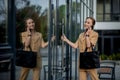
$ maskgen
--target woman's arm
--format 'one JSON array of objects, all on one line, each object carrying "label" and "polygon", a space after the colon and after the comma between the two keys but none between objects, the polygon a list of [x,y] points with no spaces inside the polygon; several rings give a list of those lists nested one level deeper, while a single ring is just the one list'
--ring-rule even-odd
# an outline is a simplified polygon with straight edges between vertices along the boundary
[{"label": "woman's arm", "polygon": [[44,48],[47,46],[48,46],[48,42],[42,42],[41,47]]},{"label": "woman's arm", "polygon": [[[44,42],[43,38],[42,40],[42,44],[41,47],[44,48],[47,46],[48,46],[49,42]],[[51,41],[53,42],[55,40],[55,36],[52,36]]]},{"label": "woman's arm", "polygon": [[62,38],[61,39],[70,45],[71,47],[76,48],[78,47],[78,44],[74,43],[67,39],[65,35],[64,35],[60,37]]},{"label": "woman's arm", "polygon": [[28,34],[28,35],[24,32],[25,33],[21,33],[21,40],[23,44],[23,48],[24,47],[28,48],[30,44],[31,40],[31,38],[32,36]]}]

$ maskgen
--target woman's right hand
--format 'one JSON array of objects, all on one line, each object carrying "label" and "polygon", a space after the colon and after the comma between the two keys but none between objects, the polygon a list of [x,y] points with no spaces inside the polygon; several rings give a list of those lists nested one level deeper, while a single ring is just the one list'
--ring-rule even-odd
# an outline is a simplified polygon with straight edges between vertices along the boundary
[{"label": "woman's right hand", "polygon": [[29,28],[27,28],[28,36],[31,36],[32,34]]},{"label": "woman's right hand", "polygon": [[64,34],[61,36],[61,40],[64,41],[74,48],[77,48],[78,46],[79,45],[72,42],[68,39],[67,38]]},{"label": "woman's right hand", "polygon": [[64,34],[61,36],[61,40],[66,42],[67,38]]}]

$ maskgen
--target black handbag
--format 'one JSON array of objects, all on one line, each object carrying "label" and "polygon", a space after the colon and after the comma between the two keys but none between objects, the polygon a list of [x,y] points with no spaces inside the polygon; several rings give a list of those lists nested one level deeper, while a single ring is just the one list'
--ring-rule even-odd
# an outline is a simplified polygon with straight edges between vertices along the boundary
[{"label": "black handbag", "polygon": [[26,51],[22,49],[18,49],[16,52],[16,63],[15,61],[16,66],[24,67],[28,68],[32,68],[36,67],[37,59],[36,61],[37,56],[37,52],[33,52],[31,49],[31,48],[30,46],[30,51]]},{"label": "black handbag", "polygon": [[80,62],[79,60],[80,64],[79,68],[82,69],[90,69],[99,68],[100,66],[100,59],[99,52],[97,50],[96,52],[94,48],[91,52],[87,52],[87,48],[86,47],[85,52],[81,53],[80,54]]}]

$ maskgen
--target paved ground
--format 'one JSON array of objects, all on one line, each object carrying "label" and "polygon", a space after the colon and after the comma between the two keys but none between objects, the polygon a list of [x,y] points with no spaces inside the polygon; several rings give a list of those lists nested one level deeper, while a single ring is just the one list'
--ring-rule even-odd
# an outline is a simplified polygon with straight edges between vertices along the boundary
[{"label": "paved ground", "polygon": [[[44,49],[42,51],[43,55],[42,53],[43,58],[42,56],[42,62],[43,64],[41,65],[47,65],[48,64],[48,60],[47,51],[48,50]],[[10,72],[9,71],[7,72],[0,72],[0,80],[10,80]],[[115,72],[116,76],[115,74],[116,80],[120,80],[120,65],[116,65]],[[74,61],[75,55],[73,55],[72,66],[72,80],[75,80],[75,65],[74,67],[75,63],[75,59]],[[18,80],[20,74],[20,70],[21,68],[16,66],[16,80]],[[39,76],[41,76],[41,80],[44,80],[44,71],[42,67],[41,75]],[[32,72],[31,70],[29,76],[28,74],[28,79],[26,80],[32,80]],[[90,80],[89,78],[88,80]],[[48,80],[48,79],[47,78],[47,80]]]},{"label": "paved ground", "polygon": [[[120,65],[116,65],[115,72],[116,76],[115,74],[116,80],[120,80]],[[18,80],[20,69],[20,67],[16,67],[16,77],[17,79],[15,80]],[[75,67],[73,66],[72,71],[72,80],[75,80]],[[43,62],[43,65],[47,65],[48,59],[49,58],[44,57],[42,58]],[[44,80],[44,70],[42,68],[41,75],[41,80]],[[32,71],[31,71],[27,80],[32,80],[32,77],[31,79],[32,75]],[[75,64],[73,60],[73,65],[74,65]],[[90,79],[89,78],[89,80],[90,80]]]},{"label": "paved ground", "polygon": [[[10,80],[10,72],[0,72],[0,80]],[[115,72],[116,76],[115,74],[116,80],[120,80],[120,65],[116,65]],[[20,69],[20,67],[16,67],[16,80],[18,80],[20,72],[21,67]],[[32,72],[31,70],[27,80],[32,80]],[[41,74],[42,72],[41,76],[41,80],[44,80],[44,72],[42,68]],[[43,58],[43,65],[46,65],[47,63],[47,58]],[[74,70],[73,72],[73,80],[75,80],[74,78],[75,74],[74,76]],[[74,67],[72,68],[74,69]],[[89,78],[89,80],[90,80],[90,79]]]}]

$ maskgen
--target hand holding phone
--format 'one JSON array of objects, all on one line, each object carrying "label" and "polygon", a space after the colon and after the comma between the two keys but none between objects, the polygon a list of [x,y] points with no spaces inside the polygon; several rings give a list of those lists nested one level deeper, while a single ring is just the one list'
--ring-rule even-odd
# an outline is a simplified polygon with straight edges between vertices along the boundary
[{"label": "hand holding phone", "polygon": [[32,32],[32,29],[29,29],[30,32]]},{"label": "hand holding phone", "polygon": [[28,36],[31,36],[32,35],[31,31],[33,31],[31,29],[27,28]]},{"label": "hand holding phone", "polygon": [[88,31],[88,27],[85,31],[86,33]]}]

